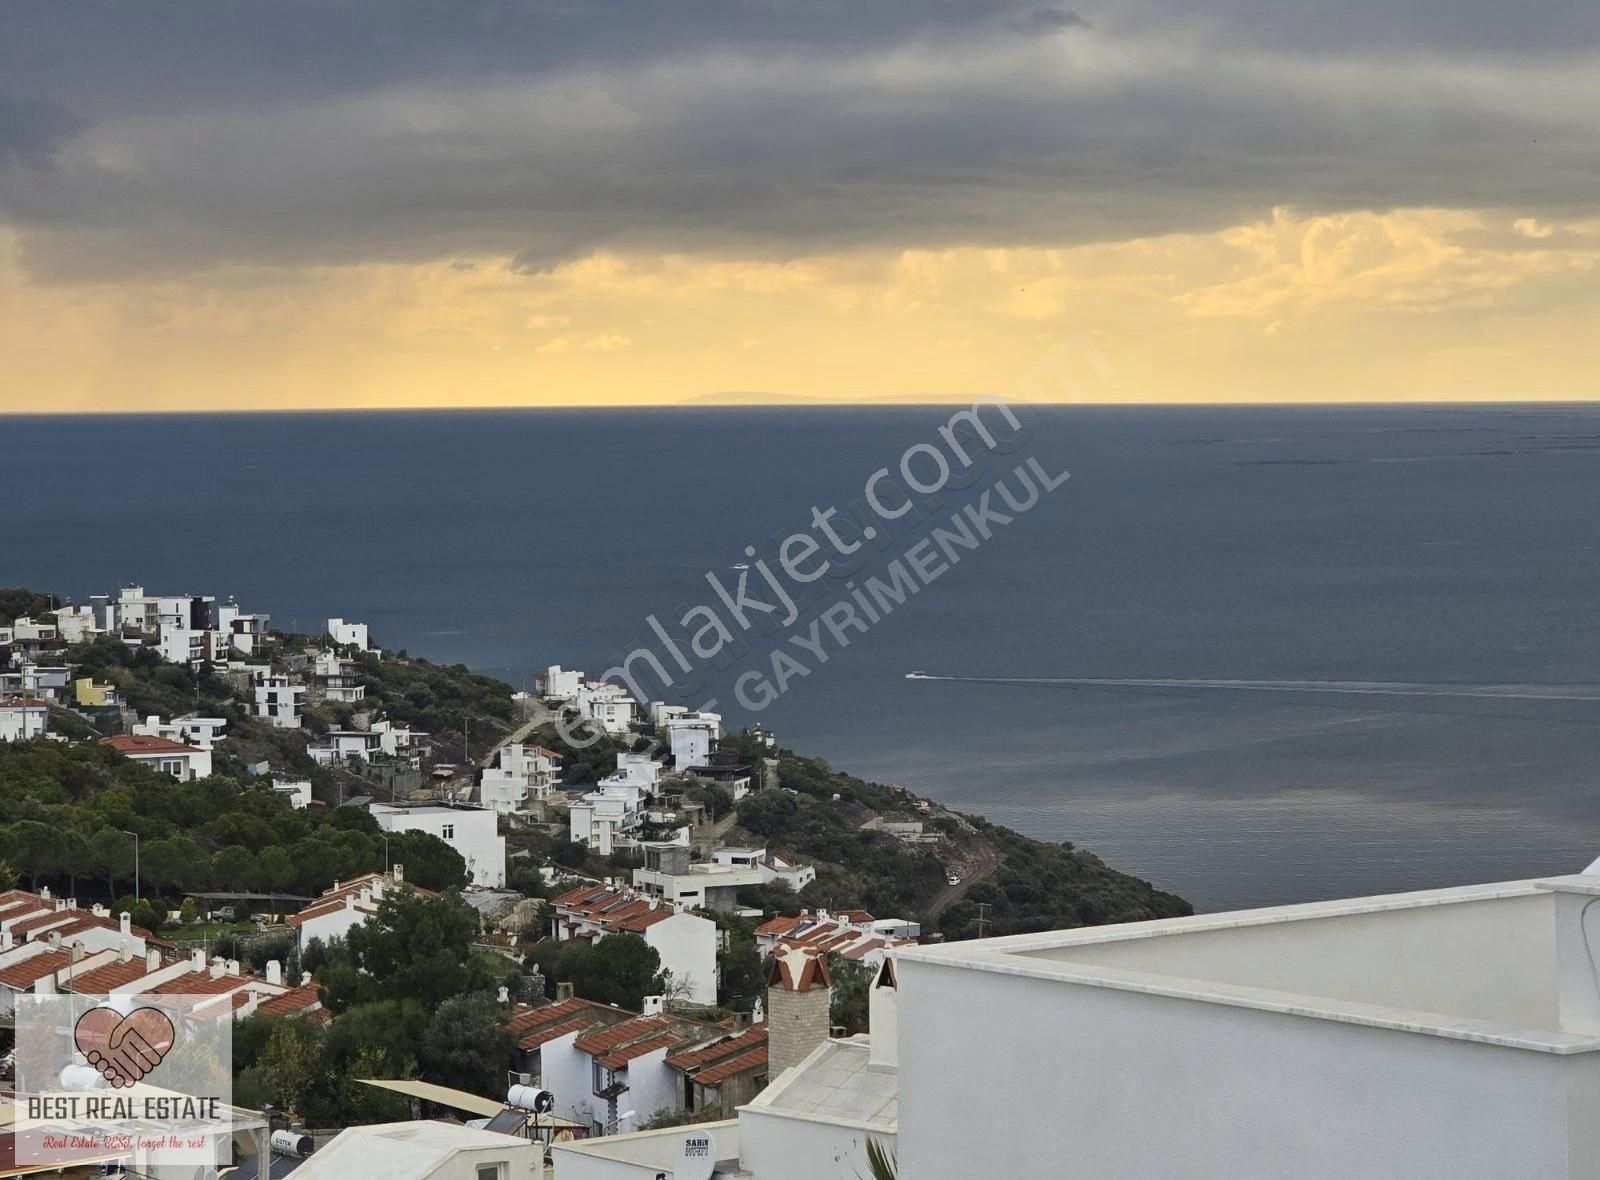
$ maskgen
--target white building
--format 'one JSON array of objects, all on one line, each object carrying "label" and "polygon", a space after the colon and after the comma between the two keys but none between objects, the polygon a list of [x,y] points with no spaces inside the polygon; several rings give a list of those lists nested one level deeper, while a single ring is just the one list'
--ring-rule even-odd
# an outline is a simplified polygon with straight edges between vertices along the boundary
[{"label": "white building", "polygon": [[309,806],[313,797],[311,780],[281,780],[274,778],[270,784],[272,790],[288,800],[294,809],[304,809]]},{"label": "white building", "polygon": [[483,805],[503,814],[509,814],[524,810],[531,803],[547,800],[553,788],[561,757],[559,753],[536,744],[512,743],[499,748],[495,766],[484,769],[480,780],[479,799]]},{"label": "white building", "polygon": [[621,843],[638,831],[642,822],[646,792],[638,784],[624,783],[602,783],[596,790],[585,794],[571,803],[569,810],[570,840],[593,847],[601,855],[609,855]]},{"label": "white building", "polygon": [[669,718],[664,722],[670,746],[674,771],[683,774],[693,767],[709,765],[711,754],[721,736],[721,718],[719,714],[704,712],[686,712]]},{"label": "white building", "polygon": [[65,605],[52,612],[60,640],[68,644],[78,644],[90,642],[104,632],[93,605]]},{"label": "white building", "polygon": [[603,732],[616,736],[628,734],[636,716],[637,702],[620,686],[604,682],[584,685],[577,694],[575,703],[580,719],[588,722]]},{"label": "white building", "polygon": [[299,729],[302,725],[301,709],[306,687],[285,675],[268,673],[256,675],[254,685],[255,715],[270,722],[274,728]]},{"label": "white building", "polygon": [[369,730],[379,737],[379,751],[389,757],[403,760],[419,768],[426,751],[427,733],[412,730],[408,725],[383,719],[370,722]]},{"label": "white building", "polygon": [[404,889],[427,898],[436,895],[405,882],[403,865],[395,864],[388,874],[370,873],[346,882],[337,882],[317,899],[289,918],[288,923],[295,930],[301,951],[318,939],[326,944],[334,939],[342,939],[353,929],[378,913],[379,905],[389,890]]},{"label": "white building", "polygon": [[310,680],[314,696],[330,701],[342,703],[357,703],[364,699],[366,692],[359,665],[355,661],[343,658],[334,652],[323,652],[318,654],[313,663]]},{"label": "white building", "polygon": [[548,700],[563,702],[575,701],[583,689],[585,681],[584,674],[579,670],[564,669],[559,665],[552,665],[547,668],[542,679],[542,694]]},{"label": "white building", "polygon": [[367,624],[350,622],[340,618],[329,618],[327,625],[327,633],[334,643],[341,647],[353,647],[362,652],[369,650],[369,629]]},{"label": "white building", "polygon": [[922,947],[898,954],[902,1064],[899,1157],[902,1174],[922,1178],[1042,1175],[1041,1164],[1071,1159],[1074,1172],[1109,1180],[1178,1176],[1200,1180],[1331,1180],[1358,1177],[1403,1180],[1573,1180],[1600,1176],[1600,994],[1593,948],[1600,939],[1600,877],[1584,876],[1477,886]]},{"label": "white building", "polygon": [[816,879],[815,869],[809,865],[794,864],[770,854],[763,848],[725,848],[716,850],[709,862],[691,862],[688,847],[671,843],[649,843],[644,846],[645,865],[633,871],[633,885],[644,892],[686,907],[700,907],[730,913],[737,908],[737,890],[742,887],[782,882],[796,892]]},{"label": "white building", "polygon": [[227,659],[229,648],[228,636],[221,632],[209,629],[199,629],[162,622],[156,649],[165,661],[178,664],[191,665],[209,662],[223,662]]},{"label": "white building", "polygon": [[270,615],[245,612],[231,599],[217,609],[217,628],[233,651],[248,655],[253,654],[259,650],[270,628]]},{"label": "white building", "polygon": [[661,781],[662,765],[645,753],[621,752],[616,755],[616,769],[600,782],[599,786],[633,786],[646,793],[653,793]]},{"label": "white building", "polygon": [[307,752],[320,766],[334,765],[350,760],[368,761],[382,752],[382,735],[368,730],[329,730],[318,742],[308,745]]},{"label": "white building", "polygon": [[473,884],[489,888],[501,888],[505,885],[506,863],[506,839],[499,834],[497,814],[492,810],[463,804],[427,804],[415,806],[373,804],[369,811],[385,831],[421,831],[437,836],[463,857]]},{"label": "white building", "polygon": [[212,753],[167,738],[135,735],[118,735],[100,739],[100,744],[108,746],[129,759],[139,762],[181,781],[189,781],[209,777],[212,772]]},{"label": "white building", "polygon": [[918,923],[897,918],[879,919],[864,910],[849,910],[832,913],[826,910],[803,910],[798,916],[776,916],[756,928],[755,940],[758,951],[765,955],[796,947],[832,954],[873,967],[879,966],[890,952],[915,946],[921,930]]},{"label": "white building", "polygon": [[169,722],[163,722],[158,715],[150,715],[143,722],[135,723],[132,728],[132,733],[139,736],[161,737],[207,751],[212,751],[217,741],[221,739],[228,724],[226,719],[189,714],[175,718]]},{"label": "white building", "polygon": [[527,1138],[459,1124],[429,1121],[415,1121],[347,1127],[297,1167],[292,1174],[299,1180],[348,1180],[352,1177],[383,1177],[387,1180],[539,1180],[543,1175],[543,1145]]},{"label": "white building", "polygon": [[719,975],[716,958],[718,933],[714,922],[618,884],[592,883],[568,891],[553,901],[552,934],[558,941],[587,936],[599,938],[618,933],[636,934],[657,951],[660,960],[684,998],[698,1004],[715,1005]]},{"label": "white building", "polygon": [[72,682],[72,669],[67,666],[41,665],[31,661],[23,661],[13,670],[0,672],[0,696],[21,696],[39,698],[49,702],[63,703],[69,699]]},{"label": "white building", "polygon": [[0,701],[0,741],[11,742],[27,740],[43,736],[48,732],[49,702],[31,697],[15,697]]}]

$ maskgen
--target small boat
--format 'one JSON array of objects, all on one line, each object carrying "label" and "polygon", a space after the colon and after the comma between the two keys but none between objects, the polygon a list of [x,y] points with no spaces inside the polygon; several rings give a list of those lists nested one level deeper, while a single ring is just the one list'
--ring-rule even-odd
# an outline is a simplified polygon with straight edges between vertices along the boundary
[{"label": "small boat", "polygon": [[734,571],[746,571],[751,567],[745,563],[736,563],[729,568]]},{"label": "small boat", "polygon": [[914,670],[907,673],[904,678],[910,680],[930,679],[929,674],[922,670]]}]

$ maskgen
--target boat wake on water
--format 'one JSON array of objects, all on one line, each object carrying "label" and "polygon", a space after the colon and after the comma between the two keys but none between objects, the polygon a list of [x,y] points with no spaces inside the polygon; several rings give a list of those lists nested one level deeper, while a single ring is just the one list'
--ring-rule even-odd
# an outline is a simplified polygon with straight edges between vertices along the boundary
[{"label": "boat wake on water", "polygon": [[1568,684],[1485,684],[1361,681],[1135,678],[955,676],[933,674],[919,670],[905,675],[908,680],[1095,688],[1131,688],[1161,690],[1210,690],[1239,692],[1348,695],[1363,696],[1600,702],[1600,685]]}]

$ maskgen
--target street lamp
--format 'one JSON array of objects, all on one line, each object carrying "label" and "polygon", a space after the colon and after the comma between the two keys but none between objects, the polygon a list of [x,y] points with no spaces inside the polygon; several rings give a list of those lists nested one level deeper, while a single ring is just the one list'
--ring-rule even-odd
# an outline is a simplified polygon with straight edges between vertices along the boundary
[{"label": "street lamp", "polygon": [[139,855],[139,835],[132,831],[119,829],[120,833],[132,836],[135,844],[135,898],[140,900]]},{"label": "street lamp", "polygon": [[390,873],[390,863],[389,840],[388,835],[384,833],[380,833],[380,838],[383,843],[385,851],[385,877]]}]

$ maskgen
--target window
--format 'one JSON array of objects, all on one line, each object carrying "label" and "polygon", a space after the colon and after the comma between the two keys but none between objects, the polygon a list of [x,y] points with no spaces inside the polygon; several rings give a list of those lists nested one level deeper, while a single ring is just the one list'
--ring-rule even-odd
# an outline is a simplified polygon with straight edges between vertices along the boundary
[{"label": "window", "polygon": [[507,1165],[504,1161],[494,1163],[478,1164],[476,1168],[476,1180],[505,1180]]},{"label": "window", "polygon": [[454,838],[454,824],[447,824],[442,826],[441,838],[447,841]]}]

